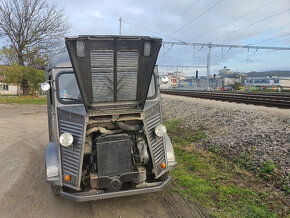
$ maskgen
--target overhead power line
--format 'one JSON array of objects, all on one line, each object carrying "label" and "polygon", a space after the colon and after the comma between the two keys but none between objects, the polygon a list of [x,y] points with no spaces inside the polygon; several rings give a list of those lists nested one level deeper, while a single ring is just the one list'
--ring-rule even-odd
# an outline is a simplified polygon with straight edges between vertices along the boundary
[{"label": "overhead power line", "polygon": [[[258,41],[253,43],[247,44],[250,45],[255,45],[270,41],[275,40],[279,38],[280,38],[290,35],[290,32],[288,32],[288,33],[277,36],[271,38],[271,37],[267,39]],[[290,22],[288,22],[288,23],[277,26],[274,27],[276,29],[280,28],[284,26],[286,26],[290,24]],[[270,28],[264,31],[265,32],[269,31],[273,31],[273,26],[272,28]]]},{"label": "overhead power line", "polygon": [[272,0],[268,2],[267,2],[264,4],[260,6],[258,6],[258,7],[243,14],[228,22],[221,25],[214,29],[209,31],[202,35],[203,38],[208,35],[216,31],[216,30],[228,25],[252,13],[270,4],[274,1],[276,0]]},{"label": "overhead power line", "polygon": [[122,18],[122,21],[127,24],[130,25],[132,25],[140,29],[142,29],[148,32],[150,32],[157,35],[158,36],[162,36],[162,37],[177,41],[184,42],[180,40],[172,37],[170,37],[160,32],[155,31],[150,29],[137,24],[136,23],[127,21]]},{"label": "overhead power line", "polygon": [[153,33],[160,36],[165,36],[165,35],[161,33],[147,28],[137,24],[130,21],[127,21],[123,19],[122,21],[127,24],[130,25],[132,25],[140,29],[142,29],[149,32]]},{"label": "overhead power line", "polygon": [[[182,42],[180,43],[185,43],[185,42],[179,39],[173,38],[172,36],[161,33],[139,25],[135,23],[127,21],[123,19],[123,22],[136,27],[155,34],[162,37],[167,38],[172,40]],[[290,11],[290,9],[286,9],[268,17],[262,19],[239,29],[223,35],[216,39],[219,39],[229,35],[240,31],[245,29],[249,27],[265,21],[269,19],[284,13],[288,11]],[[287,35],[289,34],[284,34],[286,35],[279,36],[269,39],[257,42],[258,43],[251,43],[254,44],[259,44],[266,41],[270,41]],[[223,1],[224,0],[221,0],[214,5],[205,11],[208,11],[215,6]],[[259,7],[262,7],[271,2],[273,1],[271,1]],[[196,19],[197,17],[193,18]],[[258,8],[254,9],[255,10]],[[176,32],[179,30],[175,31]]]},{"label": "overhead power line", "polygon": [[278,36],[268,39],[264,40],[254,43],[250,44],[253,45],[255,45],[267,42],[272,41],[276,39],[281,38],[287,36],[289,36],[290,34],[290,33],[288,33]]},{"label": "overhead power line", "polygon": [[234,33],[236,33],[249,27],[253,26],[257,24],[265,21],[272,18],[282,14],[286,12],[290,11],[290,9],[286,9],[286,10],[281,11],[275,14],[270,16],[257,21],[241,28],[233,31],[229,33],[227,33],[215,39],[216,40],[218,40],[225,37],[227,38],[230,35]]},{"label": "overhead power line", "polygon": [[175,34],[180,31],[180,30],[184,28],[199,18],[205,14],[218,5],[225,0],[219,0],[218,2],[213,5],[197,16],[190,20],[190,21],[183,25],[175,31],[170,34],[169,37],[173,36]]},{"label": "overhead power line", "polygon": [[165,31],[170,25],[171,24],[178,18],[181,17],[187,12],[191,9],[202,0],[198,0],[196,1],[192,4],[192,5],[185,9],[182,13],[178,15],[167,24],[165,28],[163,28],[163,31]]}]

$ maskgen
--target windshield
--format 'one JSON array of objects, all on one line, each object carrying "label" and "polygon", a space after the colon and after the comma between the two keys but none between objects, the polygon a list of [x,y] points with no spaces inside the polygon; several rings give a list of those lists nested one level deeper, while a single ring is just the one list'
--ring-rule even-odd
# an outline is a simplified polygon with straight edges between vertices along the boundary
[{"label": "windshield", "polygon": [[[58,95],[60,102],[65,103],[70,103],[75,102],[79,103],[82,99],[78,86],[75,75],[74,73],[61,73],[58,78]],[[156,84],[155,77],[153,74],[148,91],[147,98],[151,98],[155,96],[156,92]]]},{"label": "windshield", "polygon": [[147,98],[153,98],[155,96],[156,92],[156,87],[155,76],[153,73],[152,77],[149,87],[148,91]]},{"label": "windshield", "polygon": [[74,73],[63,73],[59,75],[58,80],[58,91],[57,89],[59,100],[63,103],[78,103],[83,100],[82,99]]}]

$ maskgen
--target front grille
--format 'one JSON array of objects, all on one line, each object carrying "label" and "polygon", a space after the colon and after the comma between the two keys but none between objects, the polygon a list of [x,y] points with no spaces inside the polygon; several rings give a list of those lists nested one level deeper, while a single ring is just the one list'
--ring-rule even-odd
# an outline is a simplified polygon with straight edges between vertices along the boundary
[{"label": "front grille", "polygon": [[113,101],[114,99],[114,84],[113,80],[114,76],[113,71],[113,51],[108,50],[104,51],[100,51],[92,50],[90,54],[91,64],[91,74],[92,84],[93,98],[93,102],[102,102]]},{"label": "front grille", "polygon": [[149,134],[149,138],[152,146],[153,154],[156,165],[160,165],[160,163],[164,162],[165,158],[164,148],[163,139],[162,137],[156,137],[154,131],[156,126],[160,124],[161,124],[160,114],[158,113],[153,116],[148,118],[146,121]]},{"label": "front grille", "polygon": [[82,165],[82,153],[83,139],[84,123],[84,119],[81,115],[73,114],[75,116],[71,116],[72,114],[60,109],[58,110],[59,122],[59,135],[66,132],[72,134],[74,139],[72,146],[66,147],[60,146],[61,155],[62,175],[63,177],[68,174],[72,177],[70,182],[65,182],[63,179],[63,183],[67,186],[76,189],[79,187],[80,169]]},{"label": "front grille", "polygon": [[145,112],[145,125],[147,129],[148,132],[147,137],[148,142],[151,147],[151,154],[152,156],[154,169],[156,177],[161,174],[163,169],[160,168],[160,164],[163,162],[166,163],[165,146],[163,137],[159,137],[155,135],[155,127],[160,124],[161,124],[161,116],[158,103],[156,105],[151,108],[148,112]]}]

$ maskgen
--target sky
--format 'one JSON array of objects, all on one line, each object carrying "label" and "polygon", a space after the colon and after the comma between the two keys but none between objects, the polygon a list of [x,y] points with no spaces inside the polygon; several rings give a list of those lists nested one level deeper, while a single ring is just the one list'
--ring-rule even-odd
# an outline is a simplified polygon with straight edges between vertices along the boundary
[{"label": "sky", "polygon": [[[177,0],[148,0],[144,1],[130,0],[115,1],[111,0],[53,0],[59,8],[63,8],[68,16],[71,27],[69,35],[75,36],[88,34],[93,35],[119,35],[119,18],[122,17],[122,35],[146,35],[160,37],[165,41],[175,41],[213,43],[249,45],[285,47],[290,47],[290,0]],[[271,50],[212,48],[211,55],[211,73],[216,73],[225,66],[233,70],[241,72],[279,70],[290,70],[290,51],[271,51]],[[205,66],[207,62],[208,47],[176,46],[164,45],[160,50],[157,65],[168,65]],[[200,67],[199,71],[204,73],[206,69]]]}]

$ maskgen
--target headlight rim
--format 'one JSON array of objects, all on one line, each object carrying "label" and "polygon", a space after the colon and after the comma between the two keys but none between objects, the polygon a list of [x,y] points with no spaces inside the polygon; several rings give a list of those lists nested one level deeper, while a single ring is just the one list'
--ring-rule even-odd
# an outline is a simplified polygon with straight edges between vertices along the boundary
[{"label": "headlight rim", "polygon": [[[160,137],[164,137],[166,135],[167,131],[166,127],[164,125],[160,124],[156,126],[154,130],[156,136]],[[161,131],[162,132],[159,131],[160,129]]]},{"label": "headlight rim", "polygon": [[[74,139],[73,135],[67,132],[65,132],[61,134],[59,138],[59,143],[64,147],[68,147],[72,145],[74,140]],[[66,140],[68,140],[68,143],[64,144],[64,142],[62,140],[63,137],[66,137]],[[70,137],[71,137],[71,139],[67,139]]]}]

